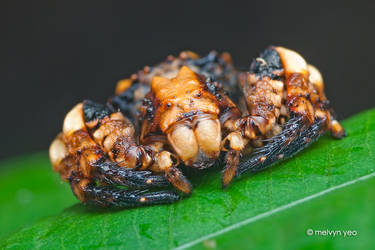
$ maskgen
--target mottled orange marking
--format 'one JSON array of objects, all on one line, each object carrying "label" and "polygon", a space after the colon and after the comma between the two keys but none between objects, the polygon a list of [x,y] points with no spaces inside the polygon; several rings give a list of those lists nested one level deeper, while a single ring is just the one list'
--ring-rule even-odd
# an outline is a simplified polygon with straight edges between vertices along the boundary
[{"label": "mottled orange marking", "polygon": [[115,94],[118,95],[125,91],[130,87],[132,83],[132,79],[123,79],[119,81],[118,80],[116,87]]},{"label": "mottled orange marking", "polygon": [[262,162],[266,160],[266,158],[267,157],[264,156],[260,157],[259,161],[260,160]]},{"label": "mottled orange marking", "polygon": [[146,202],[148,200],[144,197],[141,197],[140,200],[140,202]]},{"label": "mottled orange marking", "polygon": [[181,119],[184,113],[193,112],[195,111],[205,113],[219,114],[219,109],[216,98],[211,93],[204,89],[204,85],[201,81],[196,73],[184,65],[179,71],[175,78],[169,79],[164,77],[156,76],[153,78],[151,88],[160,104],[159,108],[156,115],[160,117],[160,127],[163,132],[165,132],[171,124]]}]

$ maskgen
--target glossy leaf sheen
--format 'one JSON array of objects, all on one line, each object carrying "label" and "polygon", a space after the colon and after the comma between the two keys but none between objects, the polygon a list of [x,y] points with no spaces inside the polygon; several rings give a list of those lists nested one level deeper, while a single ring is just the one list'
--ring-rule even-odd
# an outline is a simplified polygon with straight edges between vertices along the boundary
[{"label": "glossy leaf sheen", "polygon": [[[72,194],[66,195],[66,184],[62,185],[64,190],[57,191],[55,184],[45,178],[45,185],[35,184],[31,189],[43,189],[47,193],[51,191],[57,192],[55,197],[46,195],[42,205],[34,203],[27,208],[38,214],[43,214],[38,210],[53,211],[56,215],[43,219],[31,226],[27,226],[3,239],[0,247],[35,248],[84,248],[107,247],[133,249],[172,248],[180,246],[222,230],[232,225],[301,199],[374,172],[375,168],[375,109],[360,114],[343,122],[349,136],[342,140],[335,140],[326,135],[295,157],[272,168],[252,176],[248,175],[234,182],[226,191],[222,191],[220,185],[220,168],[191,173],[189,177],[194,183],[195,189],[192,196],[175,204],[114,211],[93,209],[78,203],[57,214],[63,203],[69,204],[72,198]],[[264,221],[272,221],[272,216],[244,226],[244,231],[249,233],[249,240],[253,235],[253,243],[262,242],[258,237],[264,237],[263,241],[272,236],[265,232],[261,234],[267,227],[260,225]],[[240,239],[246,237],[244,233],[234,233],[242,227],[220,235],[214,243],[224,246],[239,245]],[[31,172],[24,176],[20,175],[6,185],[1,182],[2,188],[15,188],[23,183],[31,182],[35,179]],[[298,210],[295,214],[310,216],[318,216],[320,212],[305,204],[290,209]],[[44,170],[48,165],[45,159],[40,175],[50,176],[50,170]],[[2,219],[5,212],[14,217],[13,211],[1,208]],[[194,246],[198,248],[210,246],[210,241],[205,241],[206,245],[199,243]],[[8,198],[6,205],[12,208],[16,207]],[[325,195],[328,203],[332,194]],[[15,213],[22,214],[21,209],[16,209]],[[61,194],[68,196],[63,198]]]}]

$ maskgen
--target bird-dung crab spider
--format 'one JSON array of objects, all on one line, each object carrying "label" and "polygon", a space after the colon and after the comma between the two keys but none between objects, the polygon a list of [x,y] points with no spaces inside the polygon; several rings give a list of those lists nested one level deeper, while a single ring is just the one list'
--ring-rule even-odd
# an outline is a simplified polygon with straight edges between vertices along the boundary
[{"label": "bird-dung crab spider", "polygon": [[[126,207],[152,204],[171,203],[192,192],[192,186],[179,168],[180,163],[193,168],[202,169],[212,166],[218,158],[221,152],[225,151],[225,165],[222,175],[222,184],[224,188],[235,178],[246,172],[262,170],[273,163],[292,156],[307,146],[326,131],[330,131],[333,137],[338,138],[345,136],[344,130],[334,117],[324,92],[322,76],[316,68],[308,64],[297,52],[281,47],[270,46],[252,62],[249,72],[237,72],[231,62],[230,55],[225,53],[220,56],[214,52],[202,58],[191,52],[184,52],[178,57],[168,57],[166,61],[154,67],[146,67],[128,79],[123,80],[118,83],[115,96],[104,106],[88,100],[78,104],[66,115],[63,126],[63,130],[52,143],[50,147],[50,157],[54,170],[58,172],[63,180],[69,182],[75,195],[84,203],[92,203],[108,206]],[[245,105],[236,105],[230,97],[238,95],[238,90],[242,90]],[[247,152],[251,152],[249,157],[240,164],[240,157]]]}]

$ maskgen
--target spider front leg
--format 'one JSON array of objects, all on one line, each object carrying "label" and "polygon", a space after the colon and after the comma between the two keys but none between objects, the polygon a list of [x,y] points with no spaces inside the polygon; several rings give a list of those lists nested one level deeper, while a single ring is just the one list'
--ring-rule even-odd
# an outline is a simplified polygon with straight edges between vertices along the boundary
[{"label": "spider front leg", "polygon": [[221,151],[227,151],[225,158],[225,165],[222,176],[222,185],[224,189],[232,180],[236,173],[241,154],[250,140],[256,136],[254,127],[262,124],[258,124],[264,120],[260,117],[250,116],[242,118],[242,112],[238,107],[229,97],[227,93],[219,82],[213,80],[208,76],[205,80],[205,84],[208,91],[215,96],[220,112],[219,113],[219,118],[221,126],[223,129],[223,133],[225,137],[221,142]]},{"label": "spider front leg", "polygon": [[322,117],[326,117],[330,119],[327,122],[327,128],[330,132],[332,136],[337,139],[340,139],[346,136],[345,130],[343,128],[340,123],[336,120],[333,109],[329,107],[329,102],[326,97],[324,91],[324,87],[323,78],[321,74],[317,68],[312,65],[308,64],[307,67],[309,75],[309,80],[312,84],[315,91],[310,97],[311,100],[316,108],[316,113]]},{"label": "spider front leg", "polygon": [[93,176],[97,179],[109,184],[140,188],[168,187],[170,184],[166,178],[162,175],[153,175],[151,171],[144,170],[142,171],[136,171],[132,169],[128,169],[123,167],[119,167],[115,162],[107,161],[99,162],[93,164]]},{"label": "spider front leg", "polygon": [[238,165],[240,161],[241,153],[247,144],[249,140],[245,137],[238,131],[232,132],[222,141],[222,150],[227,152],[225,156],[225,167],[222,174],[222,187],[225,188],[228,186],[236,174]]},{"label": "spider front leg", "polygon": [[[150,169],[155,172],[160,172],[164,173],[170,183],[185,194],[189,194],[193,191],[190,182],[184,176],[180,170],[176,167],[179,163],[178,157],[168,151],[163,150],[163,141],[159,141],[157,138],[143,145],[136,145],[135,140],[135,131],[131,123],[120,113],[114,113],[106,118],[99,117],[106,108],[103,106],[86,102],[84,108],[87,114],[86,122],[89,127],[96,127],[99,121],[100,126],[93,131],[93,139],[107,152],[111,159],[117,163],[118,165],[141,170]],[[102,172],[108,175],[108,170]],[[138,176],[135,172],[134,177]],[[117,178],[117,174],[113,174]],[[149,178],[148,181],[153,182]],[[111,166],[110,163],[107,168]]]},{"label": "spider front leg", "polygon": [[[79,134],[79,139],[82,143],[83,147],[79,149],[79,153],[69,152],[71,145],[67,144],[63,141],[62,134],[55,139],[50,148],[50,155],[54,170],[58,172],[63,180],[69,182],[76,197],[83,203],[91,203],[104,206],[125,207],[130,207],[146,205],[172,203],[182,198],[177,193],[168,190],[153,192],[147,192],[147,190],[125,190],[109,184],[124,185],[129,187],[144,188],[149,188],[163,186],[167,186],[168,183],[164,176],[152,176],[150,171],[135,171],[131,169],[126,169],[116,166],[113,162],[110,166],[105,162],[103,162],[103,155],[98,147],[89,137],[87,133],[81,132],[72,136],[75,137]],[[105,171],[99,175],[97,173],[97,167],[102,166]]]},{"label": "spider front leg", "polygon": [[[283,128],[281,132],[266,140],[266,145],[254,151],[251,157],[239,165],[236,175],[237,177],[248,171],[259,171],[267,167],[280,160],[291,157],[308,146],[322,135],[326,130],[331,131],[332,136],[336,138],[341,138],[345,136],[345,132],[341,125],[332,117],[332,111],[328,106],[328,102],[323,91],[323,83],[322,78],[319,72],[316,68],[306,64],[305,60],[296,52],[280,47],[269,47],[260,60],[262,64],[253,63],[249,76],[249,80],[253,77],[260,79],[268,78],[276,80],[278,77],[284,84],[284,96],[283,105],[280,110],[281,118],[288,120],[286,123],[281,122],[280,116],[278,119]],[[266,55],[273,54],[272,58]]]},{"label": "spider front leg", "polygon": [[78,177],[74,177],[69,180],[74,193],[79,200],[84,203],[93,204],[108,207],[135,207],[147,205],[162,204],[166,204],[175,202],[179,200],[180,196],[176,193],[172,191],[165,191],[147,192],[147,190],[125,190],[121,189],[111,186],[98,186],[92,181],[88,179],[81,179]]},{"label": "spider front leg", "polygon": [[270,120],[265,118],[253,115],[249,115],[249,116],[232,119],[227,120],[224,124],[224,126],[228,131],[232,131],[225,137],[222,143],[222,150],[227,152],[225,157],[225,161],[226,165],[223,171],[222,180],[222,184],[223,188],[227,187],[238,172],[239,163],[243,152],[247,147],[248,144],[251,140],[254,144],[259,143],[259,139],[263,136],[275,133],[280,129],[278,126],[270,127]]},{"label": "spider front leg", "polygon": [[[228,134],[223,141],[223,150],[227,150],[226,159],[226,166],[223,173],[222,184],[224,188],[227,186],[238,172],[238,164],[240,159],[241,153],[250,141],[253,147],[259,147],[263,145],[262,139],[274,136],[282,130],[278,122],[281,115],[286,115],[286,111],[282,109],[283,103],[282,103],[284,83],[277,78],[282,74],[281,66],[280,62],[275,61],[275,54],[270,51],[266,51],[264,58],[258,59],[252,70],[255,73],[246,75],[249,77],[244,78],[242,73],[238,79],[243,90],[249,115],[243,117],[237,108],[232,108],[228,112],[226,108],[222,116],[222,123]],[[270,63],[269,68],[266,72],[272,70],[272,74],[267,75],[260,69],[258,64],[264,64],[267,59]]]},{"label": "spider front leg", "polygon": [[[55,171],[59,172],[62,179],[66,181],[71,181],[77,178],[90,181],[86,183],[98,183],[98,189],[86,189],[82,191],[103,190],[103,197],[111,190],[122,195],[119,199],[125,198],[129,191],[122,191],[117,189],[114,185],[123,185],[128,187],[141,188],[151,188],[167,186],[170,185],[166,177],[161,175],[152,175],[152,171],[146,171],[147,168],[155,167],[162,168],[173,166],[173,161],[170,153],[166,151],[156,152],[151,148],[137,145],[134,136],[134,129],[125,117],[120,113],[114,113],[104,106],[88,101],[79,104],[68,113],[64,121],[63,133],[58,136],[51,145],[50,150],[50,157]],[[161,199],[160,202],[167,202],[170,191],[165,191],[166,196],[157,196]],[[73,189],[74,193],[83,201],[87,201],[81,196]],[[113,187],[100,188],[104,183]],[[165,201],[160,197],[165,197]],[[152,199],[158,202],[158,199]]]}]

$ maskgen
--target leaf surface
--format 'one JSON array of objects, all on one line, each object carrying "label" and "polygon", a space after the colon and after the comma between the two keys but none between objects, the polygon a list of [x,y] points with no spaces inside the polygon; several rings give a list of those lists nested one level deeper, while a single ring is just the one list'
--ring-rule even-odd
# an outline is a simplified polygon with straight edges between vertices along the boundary
[{"label": "leaf surface", "polygon": [[38,153],[33,155],[19,157],[0,163],[0,226],[0,238],[9,233],[18,229],[22,226],[25,226],[37,221],[41,218],[59,213],[65,208],[74,204],[76,200],[71,194],[70,188],[60,180],[58,176],[52,172],[47,153]]},{"label": "leaf surface", "polygon": [[[351,185],[346,186],[326,195],[317,197],[316,199],[305,202],[297,206],[292,207],[243,226],[201,241],[190,248],[192,249],[208,249],[212,248],[221,249],[234,249],[238,250],[243,249],[373,249],[375,242],[373,235],[375,234],[375,178],[370,178]],[[306,231],[312,229],[312,234]]]},{"label": "leaf surface", "polygon": [[[241,246],[239,242],[246,242],[246,235],[257,237],[252,243],[260,243],[265,240],[282,240],[281,233],[273,235],[268,232],[264,222],[273,223],[273,218],[293,210],[296,215],[312,218],[321,215],[319,208],[326,204],[318,201],[326,198],[327,205],[332,200],[332,209],[337,208],[335,198],[330,198],[335,192],[356,186],[363,176],[368,179],[362,182],[368,183],[375,171],[375,110],[370,110],[342,122],[349,136],[342,140],[335,140],[326,135],[295,157],[258,174],[245,176],[233,183],[226,191],[222,191],[220,185],[220,167],[193,173],[189,178],[194,182],[195,190],[191,197],[174,204],[113,211],[96,209],[79,204],[67,208],[62,212],[43,219],[32,225],[28,225],[7,237],[0,243],[0,247],[33,248],[45,248],[49,249],[64,248],[94,248],[99,247],[133,249],[163,249],[181,247],[211,247],[209,240],[213,240],[217,247],[236,245]],[[55,212],[60,209],[62,203],[70,204],[72,195],[63,190],[58,191],[55,198],[45,199],[43,205],[34,204],[28,207],[38,215],[49,209]],[[23,181],[30,182],[34,179],[33,174],[29,173],[21,180],[14,181],[20,185]],[[42,188],[40,184],[33,187],[51,191],[51,183],[47,182]],[[344,209],[343,214],[355,214],[349,209]],[[354,199],[359,202],[363,200],[357,194]],[[354,205],[350,207],[358,212],[360,207]],[[7,215],[14,217],[13,211],[9,210]],[[45,176],[54,175],[49,169]],[[357,192],[348,191],[346,195],[355,194]],[[312,241],[317,238],[310,237],[306,241]],[[7,183],[14,188],[18,184]],[[336,216],[336,225],[341,218]],[[43,166],[41,172],[48,170]],[[63,200],[59,205],[57,199]],[[9,189],[4,184],[2,188]],[[20,208],[17,213],[23,213]],[[367,218],[361,225],[365,225]],[[63,198],[62,193],[68,197]]]}]

